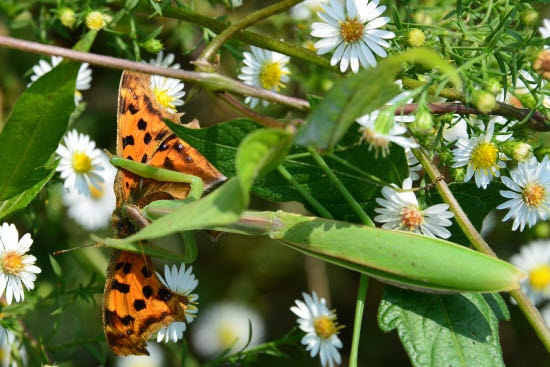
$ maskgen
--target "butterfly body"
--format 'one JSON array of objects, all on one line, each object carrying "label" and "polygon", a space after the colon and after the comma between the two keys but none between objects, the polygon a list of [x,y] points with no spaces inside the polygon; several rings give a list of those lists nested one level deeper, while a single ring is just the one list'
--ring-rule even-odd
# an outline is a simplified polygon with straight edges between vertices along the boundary
[{"label": "butterfly body", "polygon": [[[189,303],[187,297],[171,291],[158,278],[148,255],[116,250],[113,253],[109,262],[103,300],[103,321],[106,338],[113,352],[118,355],[148,354],[146,347],[147,340],[157,331],[175,321],[186,321],[185,311]],[[172,113],[158,103],[150,85],[150,75],[128,71],[124,71],[120,82],[117,122],[117,156],[154,166],[197,176],[203,180],[206,189],[226,179],[225,177],[196,150],[173,133],[164,122],[165,118],[179,124],[181,115]],[[117,174],[114,185],[117,203],[117,207],[113,214],[113,227],[117,230],[119,238],[124,238],[135,232],[135,225],[124,212],[126,204],[141,208],[155,200],[185,199],[190,189],[189,183],[162,182],[140,176],[122,169]],[[189,123],[188,127],[198,127]]]}]

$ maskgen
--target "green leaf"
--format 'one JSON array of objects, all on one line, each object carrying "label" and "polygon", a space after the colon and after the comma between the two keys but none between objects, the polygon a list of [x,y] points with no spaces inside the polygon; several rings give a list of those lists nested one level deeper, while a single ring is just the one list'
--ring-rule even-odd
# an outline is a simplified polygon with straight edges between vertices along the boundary
[{"label": "green leaf", "polygon": [[51,255],[49,255],[49,259],[53,270],[55,275],[58,277],[61,277],[62,275],[62,270],[59,264],[55,258]]},{"label": "green leaf", "polygon": [[396,329],[401,340],[414,367],[462,366],[474,366],[478,367],[491,366],[504,366],[499,340],[498,327],[499,320],[509,320],[509,314],[504,302],[498,294],[490,294],[468,293],[456,295],[437,295],[412,292],[391,287],[387,287],[379,309],[378,318],[379,327],[386,333]]},{"label": "green leaf", "polygon": [[461,82],[456,69],[444,60],[437,52],[424,48],[416,48],[397,55],[392,56],[381,62],[376,67],[363,70],[356,74],[336,82],[322,102],[315,106],[310,114],[306,123],[299,131],[296,137],[296,143],[300,145],[312,145],[320,149],[331,149],[336,145],[356,119],[377,109],[398,93],[398,89],[394,82],[397,75],[405,62],[419,63],[428,68],[438,68],[442,73],[446,74],[455,86],[460,90]]},{"label": "green leaf", "polygon": [[10,215],[18,210],[23,208],[27,206],[38,194],[55,173],[55,168],[57,165],[57,161],[50,169],[48,175],[44,178],[25,191],[7,200],[0,202],[0,220]]},{"label": "green leaf", "polygon": [[[235,157],[239,144],[249,134],[258,129],[259,125],[247,119],[239,119],[226,122],[209,128],[199,129],[191,129],[176,125],[170,125],[176,134],[198,150],[215,166],[229,178],[235,175]],[[351,128],[342,140],[335,155],[364,172],[378,177],[386,183],[394,183],[401,186],[402,182],[408,175],[408,168],[403,148],[392,145],[388,157],[375,159],[374,151],[369,151],[367,145],[358,143],[360,136],[358,128]],[[283,165],[303,187],[331,212],[336,219],[352,221],[358,221],[339,192],[311,157],[306,157],[285,158]],[[374,199],[379,196],[381,187],[373,184],[370,180],[360,173],[327,157],[327,163],[360,204],[370,214],[374,213]],[[252,188],[253,193],[268,200],[280,202],[295,201],[303,203],[310,211],[315,211],[295,188],[275,170],[265,175],[260,175]],[[290,155],[308,152],[303,148],[295,146],[290,149]]]},{"label": "green leaf", "polygon": [[70,115],[74,109],[74,97],[76,76],[80,65],[72,62],[66,62],[59,65],[50,72],[44,75],[31,85],[19,98],[10,117],[0,135],[0,161],[3,167],[0,171],[0,200],[10,199],[42,181],[50,174],[49,170],[41,168],[55,151],[60,140],[65,132]]}]

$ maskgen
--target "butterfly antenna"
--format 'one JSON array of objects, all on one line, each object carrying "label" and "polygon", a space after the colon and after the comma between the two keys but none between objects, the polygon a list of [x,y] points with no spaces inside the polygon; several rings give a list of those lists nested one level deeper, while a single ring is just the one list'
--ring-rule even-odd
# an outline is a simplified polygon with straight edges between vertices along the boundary
[{"label": "butterfly antenna", "polygon": [[78,250],[89,247],[103,247],[104,245],[100,243],[95,243],[97,244],[91,244],[77,247],[66,249],[60,250],[53,252],[53,256],[54,254],[55,256],[70,252],[74,250]]}]

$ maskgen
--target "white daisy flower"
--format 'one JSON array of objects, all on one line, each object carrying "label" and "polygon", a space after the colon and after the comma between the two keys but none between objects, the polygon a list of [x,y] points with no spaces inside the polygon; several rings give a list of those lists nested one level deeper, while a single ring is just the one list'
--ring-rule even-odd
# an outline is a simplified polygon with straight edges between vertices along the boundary
[{"label": "white daisy flower", "polygon": [[374,53],[380,57],[387,57],[387,53],[383,48],[389,48],[389,43],[385,40],[395,38],[394,32],[377,29],[390,22],[390,17],[381,17],[382,13],[386,10],[386,6],[378,6],[380,0],[345,0],[345,10],[339,0],[330,0],[330,4],[321,4],[323,11],[316,13],[324,22],[313,22],[311,36],[323,39],[315,43],[316,52],[321,55],[335,49],[330,62],[332,66],[340,62],[340,71],[345,72],[350,65],[353,72],[358,73],[360,63],[365,68],[378,65]]},{"label": "white daisy flower", "polygon": [[23,285],[29,290],[33,290],[36,277],[35,273],[40,273],[41,269],[34,265],[36,257],[25,254],[30,248],[33,242],[31,235],[27,233],[19,239],[18,231],[14,224],[3,223],[0,229],[0,296],[5,293],[7,303],[11,304],[13,298],[17,302],[24,300]]},{"label": "white daisy flower", "polygon": [[148,343],[147,348],[149,355],[132,355],[120,357],[121,356],[116,357],[115,362],[115,367],[161,367],[166,366],[163,350],[158,344],[154,343]]},{"label": "white daisy flower", "polygon": [[546,19],[543,19],[543,26],[539,27],[539,32],[542,38],[545,39],[550,37],[550,20]]},{"label": "white daisy flower", "polygon": [[19,365],[17,360],[12,357],[12,349],[15,348],[17,349],[22,362],[23,367],[28,365],[28,355],[25,346],[17,339],[15,334],[10,330],[4,328],[0,326],[0,365],[3,367],[18,367]]},{"label": "white daisy flower", "polygon": [[550,211],[550,167],[547,155],[540,164],[534,156],[528,161],[519,163],[516,169],[512,170],[510,174],[511,178],[504,176],[501,179],[504,184],[513,191],[505,190],[500,190],[501,195],[509,200],[497,207],[497,209],[510,209],[502,221],[514,218],[512,230],[520,229],[522,232],[526,224],[531,228],[540,220],[546,220]]},{"label": "white daisy flower", "polygon": [[318,11],[322,11],[321,4],[325,3],[329,0],[306,0],[296,5],[290,9],[290,15],[294,20],[299,21],[303,21],[311,19],[313,14],[317,13]]},{"label": "white daisy flower", "polygon": [[[82,99],[82,95],[81,91],[85,90],[89,90],[91,86],[92,76],[92,72],[90,68],[88,63],[83,63],[80,67],[77,76],[74,100],[77,105]],[[40,60],[38,64],[33,66],[33,75],[31,75],[31,82],[26,86],[28,87],[34,83],[38,79],[45,74],[49,72],[61,62],[64,58],[57,56],[51,56],[51,64],[44,60]]]},{"label": "white daisy flower", "polygon": [[338,325],[335,312],[328,309],[324,297],[318,298],[317,294],[313,291],[311,295],[306,293],[302,293],[304,301],[299,300],[295,300],[296,306],[292,306],[290,309],[298,318],[297,322],[300,328],[306,335],[302,338],[301,343],[306,346],[306,351],[309,351],[312,358],[319,354],[322,366],[333,366],[341,363],[341,357],[338,349],[344,347],[338,336],[338,332],[343,327]]},{"label": "white daisy flower", "polygon": [[[214,357],[228,350],[229,354],[241,351],[245,347],[250,348],[262,343],[264,339],[264,322],[258,313],[247,306],[241,304],[230,302],[223,302],[214,305],[202,312],[193,329],[192,340],[195,348],[200,355],[207,357]],[[251,325],[252,335],[249,335],[249,325]],[[246,344],[250,338],[250,344]]]},{"label": "white daisy flower", "polygon": [[453,115],[454,117],[450,124],[445,124],[443,127],[442,136],[445,141],[450,142],[454,142],[460,139],[468,140],[469,138],[467,127],[467,123],[463,116],[459,115]]},{"label": "white daisy flower", "polygon": [[[360,117],[355,121],[361,125],[362,139],[366,141],[369,145],[369,151],[375,148],[375,156],[378,157],[378,153],[381,151],[384,158],[389,152],[389,147],[392,142],[406,148],[416,148],[420,146],[411,138],[401,136],[407,132],[407,128],[401,123],[408,123],[414,121],[415,117],[411,115],[396,115],[388,118],[393,121],[380,121],[377,123],[381,112],[386,113],[382,108]],[[405,91],[390,99],[384,107],[390,106],[402,101],[410,95],[409,91]],[[408,99],[404,103],[410,103],[413,99]],[[395,83],[401,87],[400,80]]]},{"label": "white daisy flower", "polygon": [[179,272],[175,264],[170,271],[169,265],[165,265],[165,280],[157,271],[157,275],[162,283],[172,291],[187,297],[189,302],[185,311],[186,322],[177,321],[172,323],[167,327],[160,330],[157,336],[157,342],[173,340],[171,341],[176,342],[180,339],[183,339],[183,334],[186,329],[187,325],[193,321],[198,311],[197,305],[198,295],[191,292],[197,287],[198,281],[192,271],[192,266],[189,266],[186,271],[185,264],[181,264]]},{"label": "white daisy flower", "polygon": [[112,214],[116,205],[116,199],[113,186],[115,178],[118,170],[110,164],[106,155],[102,154],[105,169],[102,173],[103,182],[99,184],[100,188],[97,188],[93,185],[89,185],[90,196],[85,195],[72,190],[64,190],[63,195],[64,204],[68,207],[68,216],[74,220],[84,228],[90,231],[95,231],[102,228],[108,227],[111,222]]},{"label": "white daisy flower", "polygon": [[[383,207],[374,210],[378,215],[374,219],[376,222],[383,223],[382,228],[386,229],[410,231],[432,237],[448,238],[452,235],[445,227],[451,226],[452,222],[448,219],[454,216],[453,212],[448,211],[449,206],[446,204],[437,204],[421,210],[414,192],[410,191],[400,192],[389,186],[385,186],[382,190],[383,199],[377,197],[376,202]],[[409,177],[403,181],[403,190],[410,190],[412,187],[412,179]]]},{"label": "white daisy flower", "polygon": [[[151,87],[158,102],[170,112],[176,113],[176,106],[181,106],[185,103],[182,98],[187,94],[184,90],[184,84],[181,80],[158,75],[151,75]],[[180,64],[177,63],[173,64],[175,57],[174,53],[168,53],[165,58],[162,49],[158,54],[156,59],[150,59],[149,64],[165,68],[180,69]]]},{"label": "white daisy flower", "polygon": [[420,174],[419,174],[422,169],[422,167],[418,160],[410,148],[405,148],[406,158],[409,169],[409,177],[413,180],[411,181],[416,181],[420,179]]},{"label": "white daisy flower", "polygon": [[[281,89],[285,87],[284,83],[288,82],[290,71],[287,66],[290,59],[288,56],[278,53],[251,46],[251,52],[243,52],[244,59],[243,62],[245,66],[242,67],[241,72],[238,76],[245,84],[277,92]],[[260,99],[249,96],[245,100],[253,109],[258,103]],[[268,101],[263,100],[262,103],[264,107],[268,105]]]},{"label": "white daisy flower", "polygon": [[505,167],[505,163],[501,161],[502,156],[497,147],[492,141],[494,130],[494,123],[492,120],[488,125],[487,132],[477,137],[473,137],[468,140],[461,138],[456,142],[457,148],[452,151],[455,163],[451,166],[454,168],[467,166],[466,176],[464,182],[469,181],[475,174],[475,180],[477,187],[483,187],[484,190],[493,178],[500,176],[500,169]]},{"label": "white daisy flower", "polygon": [[64,186],[69,190],[75,190],[79,193],[89,196],[91,195],[90,188],[92,186],[98,190],[102,190],[101,184],[103,180],[101,173],[105,168],[104,153],[95,147],[95,142],[91,140],[88,135],[80,134],[75,130],[71,130],[64,138],[65,146],[59,145],[56,151],[57,155],[61,158],[56,171],[61,172],[61,178],[65,179]]},{"label": "white daisy flower", "polygon": [[519,254],[514,255],[510,258],[510,262],[520,269],[525,272],[528,276],[521,281],[521,288],[532,301],[536,305],[540,303],[546,299],[550,299],[550,240],[539,240],[522,247]]}]

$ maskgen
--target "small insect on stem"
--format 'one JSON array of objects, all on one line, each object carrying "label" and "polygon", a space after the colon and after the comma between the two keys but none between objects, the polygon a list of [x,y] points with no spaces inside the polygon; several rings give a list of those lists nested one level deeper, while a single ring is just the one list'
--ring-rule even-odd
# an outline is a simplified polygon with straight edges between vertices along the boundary
[{"label": "small insect on stem", "polygon": [[143,228],[150,224],[150,221],[144,216],[142,212],[137,206],[133,205],[124,205],[123,210],[123,211],[127,217],[131,220],[133,224],[140,228]]}]

